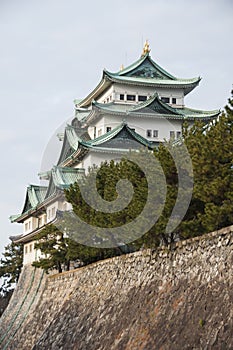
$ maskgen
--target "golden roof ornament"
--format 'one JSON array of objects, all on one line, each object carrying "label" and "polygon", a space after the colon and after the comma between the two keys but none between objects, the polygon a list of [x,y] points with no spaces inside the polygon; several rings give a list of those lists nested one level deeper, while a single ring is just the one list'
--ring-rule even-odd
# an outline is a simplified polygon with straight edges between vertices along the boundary
[{"label": "golden roof ornament", "polygon": [[147,39],[144,45],[143,50],[143,51],[141,56],[145,56],[148,52],[149,54],[151,50],[150,51],[148,40]]}]

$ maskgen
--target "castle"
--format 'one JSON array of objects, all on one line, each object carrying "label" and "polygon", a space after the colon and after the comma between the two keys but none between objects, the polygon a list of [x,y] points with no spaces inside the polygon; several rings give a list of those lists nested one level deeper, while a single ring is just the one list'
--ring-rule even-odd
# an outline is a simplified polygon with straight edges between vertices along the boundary
[{"label": "castle", "polygon": [[47,181],[47,186],[31,185],[27,187],[24,205],[21,214],[10,216],[11,222],[23,224],[23,233],[17,236],[10,237],[13,242],[24,244],[24,266],[40,258],[40,252],[34,249],[35,235],[39,232],[48,224],[55,223],[58,211],[66,211],[72,209],[70,204],[65,201],[64,190],[84,176],[90,166],[99,166],[101,162],[113,160],[118,161],[130,150],[137,150],[143,147],[151,150],[166,139],[179,139],[182,135],[182,124],[187,120],[191,126],[196,119],[208,122],[218,116],[220,110],[210,111],[205,111],[188,108],[184,103],[184,97],[199,85],[201,78],[183,79],[175,77],[161,67],[151,58],[149,45],[146,41],[140,58],[129,66],[115,73],[104,70],[101,81],[88,96],[81,100],[75,100],[75,114],[71,124],[66,126],[63,134],[59,134],[59,139],[63,143],[58,162],[47,172],[40,174],[40,178]]}]

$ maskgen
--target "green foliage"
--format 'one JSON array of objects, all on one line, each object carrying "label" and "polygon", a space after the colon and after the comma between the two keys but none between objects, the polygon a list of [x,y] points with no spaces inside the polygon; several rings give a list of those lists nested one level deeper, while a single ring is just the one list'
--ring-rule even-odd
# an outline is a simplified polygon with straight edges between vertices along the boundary
[{"label": "green foliage", "polygon": [[44,269],[46,272],[56,269],[59,273],[65,270],[68,271],[70,268],[70,262],[76,262],[78,266],[82,266],[103,259],[118,255],[122,253],[119,248],[115,249],[102,249],[91,247],[86,246],[79,243],[69,238],[54,225],[47,225],[41,232],[37,234],[35,238],[38,241],[35,244],[35,249],[40,250],[43,255],[42,255],[38,261],[33,262],[33,266]]},{"label": "green foliage", "polygon": [[56,269],[60,272],[62,272],[62,266],[65,265],[69,270],[69,260],[67,257],[67,243],[64,237],[64,234],[58,230],[56,226],[52,225],[48,225],[40,232],[35,236],[37,243],[35,243],[35,249],[39,250],[43,253],[43,257],[33,263],[33,266],[44,268],[47,272],[52,269]]},{"label": "green foliage", "polygon": [[[185,122],[183,126],[184,141],[189,153],[192,162],[194,177],[194,185],[191,202],[184,218],[173,233],[166,233],[166,228],[177,199],[178,189],[188,184],[178,183],[178,173],[174,160],[168,147],[173,147],[173,153],[180,154],[181,165],[179,171],[184,171],[184,166],[182,170],[182,149],[179,145],[161,144],[154,154],[161,165],[166,178],[167,192],[166,200],[162,214],[154,226],[142,237],[131,244],[135,250],[142,246],[155,247],[161,243],[168,244],[178,238],[182,239],[199,235],[232,224],[233,212],[233,139],[232,133],[233,111],[233,100],[229,98],[229,103],[219,118],[207,124],[198,121],[191,127]],[[126,178],[132,183],[134,190],[134,196],[131,202],[125,209],[115,213],[107,214],[93,209],[83,200],[78,184],[74,184],[66,193],[67,199],[73,206],[75,214],[93,226],[106,227],[112,227],[124,225],[138,216],[142,210],[147,200],[147,179],[139,167],[127,160],[123,160],[117,164],[111,163],[104,163],[100,168],[97,178],[97,189],[102,198],[109,201],[115,200],[117,196],[116,189],[116,184],[119,179]]]},{"label": "green foliage", "polygon": [[182,224],[181,236],[187,237],[219,229],[232,224],[233,212],[233,114],[233,100],[229,98],[229,104],[222,113],[218,120],[205,126],[201,123],[197,123],[188,131],[185,141],[191,157],[193,165],[194,177],[194,187],[192,201],[186,216]]},{"label": "green foliage", "polygon": [[16,244],[12,242],[5,247],[5,250],[3,254],[3,258],[0,259],[0,278],[2,278],[3,283],[1,287],[0,288],[0,292],[5,295],[6,294],[14,288],[15,283],[17,283],[22,268],[23,260],[23,248],[22,244]]},{"label": "green foliage", "polygon": [[[137,250],[143,247],[157,247],[160,243],[167,244],[171,243],[178,239],[183,239],[196,236],[232,224],[233,212],[233,134],[232,130],[233,116],[233,99],[229,99],[229,103],[218,119],[208,124],[197,122],[191,127],[185,122],[183,126],[183,137],[192,162],[194,177],[194,186],[190,204],[184,218],[172,233],[167,233],[166,228],[177,199],[178,193],[187,187],[188,183],[179,183],[178,172],[190,172],[184,166],[186,161],[179,144],[162,144],[154,151],[154,155],[161,165],[166,181],[167,192],[162,214],[152,228],[141,237],[128,245],[120,246],[116,243],[116,248],[98,248],[98,243],[102,239],[96,233],[94,246],[90,247],[84,241],[82,245],[72,238],[72,232],[76,232],[75,221],[66,222],[66,232],[69,232],[69,238],[53,226],[49,226],[39,234],[36,247],[45,254],[44,258],[33,264],[47,269],[56,268],[60,271],[65,264],[67,270],[71,260],[77,260],[84,264],[127,252]],[[93,227],[109,228],[123,226],[139,216],[148,200],[148,186],[150,179],[146,178],[145,174],[139,166],[129,160],[123,159],[118,163],[103,163],[98,170],[96,178],[96,187],[99,194],[105,201],[114,201],[119,197],[115,187],[120,179],[127,179],[133,185],[133,197],[125,208],[111,213],[107,213],[100,210],[96,210],[86,202],[77,183],[71,185],[69,189],[65,191],[67,201],[72,203],[74,214]],[[92,168],[84,181],[88,186],[88,180],[96,169]],[[157,187],[161,185],[161,179],[158,174],[154,174]],[[180,165],[178,171],[174,160],[174,156],[179,158]],[[150,167],[145,156],[144,168]],[[159,207],[162,203],[162,198],[155,204]],[[125,232],[122,237],[133,234],[131,232]],[[143,220],[137,224],[143,228]],[[183,177],[184,181],[188,181],[188,177]],[[92,196],[92,191],[87,195]],[[155,203],[149,203],[153,207]]]}]

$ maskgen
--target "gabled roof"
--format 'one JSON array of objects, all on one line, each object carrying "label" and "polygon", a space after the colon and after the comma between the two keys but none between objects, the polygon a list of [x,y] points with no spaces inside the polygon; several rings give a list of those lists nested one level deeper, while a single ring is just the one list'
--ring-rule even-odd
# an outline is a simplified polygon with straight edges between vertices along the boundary
[{"label": "gabled roof", "polygon": [[76,100],[76,104],[79,108],[90,106],[92,100],[98,98],[101,94],[105,92],[112,83],[115,82],[122,84],[137,85],[147,86],[156,88],[160,87],[175,88],[179,88],[184,89],[184,94],[186,95],[196,87],[199,83],[201,79],[200,77],[197,77],[189,79],[178,78],[169,73],[156,63],[152,59],[148,52],[138,60],[129,66],[122,70],[114,73],[104,70],[101,81],[91,93],[85,98],[81,102]]},{"label": "gabled roof", "polygon": [[49,178],[49,183],[48,187],[46,186],[42,186],[32,185],[28,186],[27,190],[25,203],[21,214],[16,215],[12,215],[10,218],[11,222],[20,222],[24,221],[27,216],[32,214],[36,210],[40,207],[44,205],[47,200],[51,197],[56,195],[58,190],[63,190],[69,187],[70,185],[79,180],[83,177],[85,173],[84,169],[80,169],[65,167],[62,168],[55,165],[47,174]]},{"label": "gabled roof", "polygon": [[179,111],[179,110],[172,107],[167,104],[162,102],[157,93],[155,93],[154,96],[132,108],[131,108],[129,112],[132,113],[138,112],[141,113],[154,113],[166,115],[182,115]]},{"label": "gabled roof", "polygon": [[59,190],[63,190],[69,187],[70,185],[79,180],[83,177],[85,173],[85,169],[80,169],[68,167],[63,167],[55,166],[51,169],[50,178],[48,189],[45,196],[45,199],[47,199],[55,194],[56,194],[57,189]]},{"label": "gabled roof", "polygon": [[65,160],[72,155],[74,151],[78,149],[79,141],[84,140],[89,140],[90,138],[86,128],[81,128],[81,126],[79,123],[76,118],[72,121],[72,125],[67,125],[65,129],[65,131],[62,148],[60,154],[57,164],[58,165],[62,163]]},{"label": "gabled roof", "polygon": [[66,166],[75,163],[79,162],[89,151],[95,151],[102,152],[100,151],[108,152],[106,151],[119,153],[125,152],[131,150],[137,150],[143,147],[146,147],[152,150],[155,146],[154,142],[149,141],[137,133],[132,129],[123,121],[121,124],[113,129],[109,132],[101,136],[94,139],[86,140],[81,139],[77,137],[77,140],[72,140],[73,144],[78,148],[73,148],[73,152],[65,159],[60,163],[60,166]]},{"label": "gabled roof", "polygon": [[29,185],[27,188],[26,192],[26,196],[22,212],[21,213],[21,214],[16,215],[12,215],[10,218],[11,222],[14,222],[18,220],[21,216],[34,209],[40,204],[44,201],[46,194],[48,188],[45,186],[33,185]]},{"label": "gabled roof", "polygon": [[216,110],[208,111],[193,109],[186,107],[182,107],[176,108],[166,103],[162,102],[157,93],[156,93],[146,101],[134,105],[120,104],[113,102],[107,104],[94,101],[92,102],[93,108],[93,112],[87,120],[86,119],[87,123],[98,117],[102,114],[111,114],[117,116],[122,119],[127,118],[131,116],[138,117],[158,118],[179,119],[184,119],[193,120],[197,119],[208,120],[215,118],[220,112],[220,110]]},{"label": "gabled roof", "polygon": [[109,73],[112,75],[117,76],[138,77],[153,78],[171,80],[177,80],[178,78],[169,73],[151,59],[149,53],[146,54],[140,57],[137,61],[125,68],[116,73]]},{"label": "gabled roof", "polygon": [[153,143],[149,141],[137,133],[124,122],[121,123],[121,124],[109,132],[99,137],[92,140],[85,142],[81,142],[82,145],[90,150],[113,149],[120,151],[123,150],[136,150],[142,148],[142,146],[151,149],[153,148]]}]

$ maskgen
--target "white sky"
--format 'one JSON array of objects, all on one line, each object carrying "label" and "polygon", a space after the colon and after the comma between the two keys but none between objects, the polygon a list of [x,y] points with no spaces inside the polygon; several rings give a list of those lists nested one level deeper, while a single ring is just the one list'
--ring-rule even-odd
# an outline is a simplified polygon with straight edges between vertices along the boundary
[{"label": "white sky", "polygon": [[[203,78],[200,85],[186,98],[186,106],[203,109],[216,109],[224,107],[230,95],[233,81],[233,67],[232,62],[233,0],[143,0],[121,0],[110,2],[105,0],[93,1],[61,0],[0,0],[0,116],[1,120],[0,139],[1,152],[0,243],[0,252],[8,242],[8,236],[21,233],[21,225],[9,223],[8,216],[21,212],[24,201],[26,186],[30,183],[39,183],[37,174],[40,170],[45,148],[58,127],[73,115],[73,99],[83,97],[89,93],[100,80],[103,68],[113,71],[118,71],[122,63],[126,66],[140,57],[144,40],[149,39],[152,58],[164,68],[177,77],[191,78],[199,75]],[[51,163],[56,163],[56,157],[51,149],[45,154]]]}]

